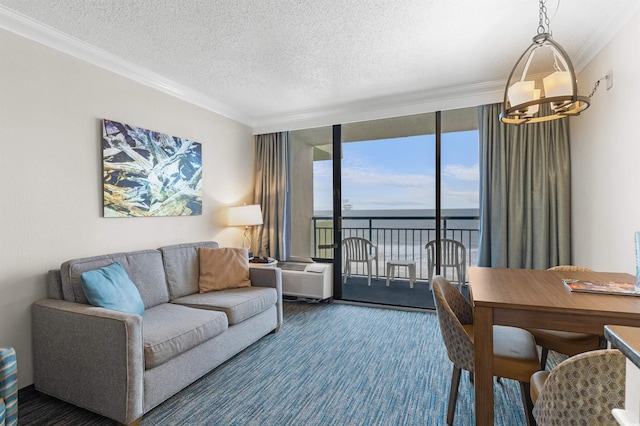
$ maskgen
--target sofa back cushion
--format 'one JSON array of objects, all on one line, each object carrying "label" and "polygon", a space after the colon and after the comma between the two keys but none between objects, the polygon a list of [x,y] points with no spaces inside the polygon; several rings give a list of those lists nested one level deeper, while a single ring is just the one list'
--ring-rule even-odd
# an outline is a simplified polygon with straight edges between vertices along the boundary
[{"label": "sofa back cushion", "polygon": [[208,241],[206,242],[201,242],[173,245],[160,248],[159,250],[162,254],[169,293],[171,302],[175,299],[199,292],[199,277],[200,273],[198,249],[202,247],[207,248],[218,248],[218,242]]},{"label": "sofa back cushion", "polygon": [[162,262],[162,254],[157,250],[144,250],[132,252],[119,253],[69,260],[61,265],[62,288],[65,300],[80,303],[89,304],[82,287],[81,280],[81,274],[85,272],[98,269],[112,264],[116,262],[120,263],[131,280],[137,287],[146,309],[169,301],[169,296],[166,278]]}]

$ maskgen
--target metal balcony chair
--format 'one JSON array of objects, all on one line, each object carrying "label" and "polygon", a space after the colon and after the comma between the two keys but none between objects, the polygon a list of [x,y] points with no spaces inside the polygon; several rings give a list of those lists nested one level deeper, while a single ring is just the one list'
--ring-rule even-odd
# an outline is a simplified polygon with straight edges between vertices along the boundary
[{"label": "metal balcony chair", "polygon": [[[447,425],[453,424],[461,370],[466,370],[473,374],[474,370],[474,335],[472,306],[443,276],[435,276],[433,286],[433,293],[441,332],[449,359],[453,362],[453,369],[447,415]],[[533,336],[525,330],[519,328],[502,326],[494,326],[494,363],[493,376],[508,378],[519,381],[527,425],[535,424],[532,417],[532,406],[529,390],[530,377],[539,369],[539,361],[536,346]]]},{"label": "metal balcony chair", "polygon": [[348,278],[351,277],[352,269],[352,264],[356,264],[361,263],[367,265],[368,286],[371,286],[372,270],[373,262],[375,262],[375,267],[376,279],[379,279],[378,270],[378,248],[370,241],[364,238],[356,237],[349,237],[343,239],[342,243],[343,249],[345,271],[344,272],[344,284],[346,284]]},{"label": "metal balcony chair", "polygon": [[571,357],[561,363],[551,371],[541,371],[534,374],[531,379],[531,394],[534,405],[533,414],[539,426],[562,425],[585,425],[618,426],[617,422],[611,413],[612,409],[625,407],[625,386],[626,358],[619,350],[600,350],[588,352]]},{"label": "metal balcony chair", "polygon": [[[451,268],[456,271],[456,279],[459,291],[466,280],[466,248],[461,242],[450,239],[440,239],[441,260],[440,267],[440,275],[447,277],[446,272],[447,268]],[[425,247],[427,254],[427,259],[428,277],[430,289],[432,289],[432,280],[437,263],[436,248],[437,241],[434,240],[427,243]]]},{"label": "metal balcony chair", "polygon": [[[527,330],[532,333],[536,340],[537,345],[542,346],[541,361],[541,370],[545,369],[549,349],[565,355],[572,356],[585,352],[600,349],[602,344],[602,338],[598,335],[583,333],[533,328]],[[583,267],[570,265],[563,265],[550,268],[548,270],[563,271],[591,271],[591,269]]]}]

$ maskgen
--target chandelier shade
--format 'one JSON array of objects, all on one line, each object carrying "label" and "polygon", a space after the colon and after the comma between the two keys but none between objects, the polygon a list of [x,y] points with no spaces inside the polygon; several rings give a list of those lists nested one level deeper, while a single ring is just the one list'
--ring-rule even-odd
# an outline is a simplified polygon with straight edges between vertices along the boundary
[{"label": "chandelier shade", "polygon": [[[546,16],[546,8],[541,0],[541,20],[537,35],[533,38],[533,42],[521,56],[513,68],[506,83],[504,98],[504,107],[500,117],[501,121],[508,124],[534,123],[558,119],[570,116],[578,115],[589,106],[589,98],[577,94],[577,82],[573,66],[567,54],[561,46],[553,40],[549,30],[542,25],[542,15]],[[539,108],[546,103],[550,108]]]}]

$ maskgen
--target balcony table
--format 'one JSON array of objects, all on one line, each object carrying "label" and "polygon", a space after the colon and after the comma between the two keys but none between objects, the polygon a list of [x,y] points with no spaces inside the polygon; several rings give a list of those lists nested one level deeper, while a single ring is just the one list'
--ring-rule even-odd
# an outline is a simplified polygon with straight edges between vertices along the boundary
[{"label": "balcony table", "polygon": [[391,259],[387,262],[386,275],[386,287],[389,287],[391,281],[395,281],[395,271],[396,267],[404,267],[407,269],[409,278],[410,288],[414,288],[414,284],[416,280],[416,262],[412,260]]},{"label": "balcony table", "polygon": [[505,325],[526,328],[542,328],[598,334],[604,335],[604,324],[640,326],[640,297],[570,292],[562,283],[562,278],[569,278],[604,282],[617,281],[635,282],[635,276],[624,273],[559,271],[472,267],[469,271],[469,286],[474,318],[475,394],[475,425],[494,425],[493,362],[493,325]]}]

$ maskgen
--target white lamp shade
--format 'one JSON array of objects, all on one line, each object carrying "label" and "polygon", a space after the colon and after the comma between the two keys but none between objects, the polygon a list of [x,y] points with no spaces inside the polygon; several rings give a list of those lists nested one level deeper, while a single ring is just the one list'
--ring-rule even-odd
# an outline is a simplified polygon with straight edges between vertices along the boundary
[{"label": "white lamp shade", "polygon": [[543,83],[545,91],[545,96],[546,98],[561,96],[571,96],[573,91],[572,89],[571,74],[567,71],[556,71],[543,79]]},{"label": "white lamp shade", "polygon": [[253,205],[247,205],[228,208],[228,226],[246,226],[263,225],[263,220],[260,205],[255,204]]},{"label": "white lamp shade", "polygon": [[[537,104],[529,107],[527,113],[531,115],[536,114],[539,110],[539,105]],[[534,95],[533,100],[538,100],[540,99],[541,89],[534,89]]]},{"label": "white lamp shade", "polygon": [[520,104],[534,100],[534,89],[535,81],[518,81],[509,87],[508,92],[508,98],[511,106],[521,105]]}]

